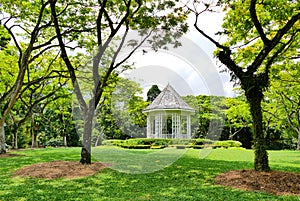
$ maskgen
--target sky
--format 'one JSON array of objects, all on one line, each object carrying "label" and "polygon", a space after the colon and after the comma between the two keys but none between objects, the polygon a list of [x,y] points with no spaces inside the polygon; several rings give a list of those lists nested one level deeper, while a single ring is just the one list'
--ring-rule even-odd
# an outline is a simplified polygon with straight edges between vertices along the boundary
[{"label": "sky", "polygon": [[[213,58],[214,45],[209,41],[200,35],[193,26],[194,20],[193,16],[189,17],[190,30],[181,40],[182,46],[178,48],[174,48],[170,46],[168,50],[160,50],[156,52],[149,50],[145,54],[143,51],[139,51],[132,56],[129,61],[135,64],[135,69],[126,72],[123,76],[140,83],[144,90],[144,97],[149,88],[154,84],[157,84],[162,90],[167,84],[171,84],[178,93],[183,96],[188,95],[198,95],[202,94],[207,95],[214,95],[231,97],[234,96],[233,90],[233,84],[229,82],[230,78],[227,73],[220,73],[221,69],[217,67],[219,64],[215,58]],[[199,20],[199,27],[203,29],[208,35],[213,36],[216,32],[221,30],[222,19],[225,14],[219,13],[206,13],[208,14],[203,14]],[[131,33],[130,37],[135,38],[138,36],[134,33]],[[220,39],[214,38],[218,41]]]}]

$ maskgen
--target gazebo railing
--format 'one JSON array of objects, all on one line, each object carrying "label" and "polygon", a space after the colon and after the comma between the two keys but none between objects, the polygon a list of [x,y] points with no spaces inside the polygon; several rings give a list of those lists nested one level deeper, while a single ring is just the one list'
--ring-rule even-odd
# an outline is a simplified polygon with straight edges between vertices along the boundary
[{"label": "gazebo railing", "polygon": [[190,137],[186,134],[176,134],[178,135],[172,134],[161,134],[161,136],[158,136],[154,134],[152,134],[148,137],[156,138],[171,139],[177,139],[175,138],[180,139],[189,139]]}]

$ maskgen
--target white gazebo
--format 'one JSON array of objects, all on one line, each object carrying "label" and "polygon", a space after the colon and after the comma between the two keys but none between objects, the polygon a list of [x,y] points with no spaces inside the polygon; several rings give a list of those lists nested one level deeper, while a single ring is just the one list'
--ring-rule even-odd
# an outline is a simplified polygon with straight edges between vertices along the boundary
[{"label": "white gazebo", "polygon": [[147,138],[164,138],[191,139],[191,116],[194,112],[194,109],[187,104],[181,97],[173,88],[169,83],[153,101],[150,105],[142,111],[147,114]]}]

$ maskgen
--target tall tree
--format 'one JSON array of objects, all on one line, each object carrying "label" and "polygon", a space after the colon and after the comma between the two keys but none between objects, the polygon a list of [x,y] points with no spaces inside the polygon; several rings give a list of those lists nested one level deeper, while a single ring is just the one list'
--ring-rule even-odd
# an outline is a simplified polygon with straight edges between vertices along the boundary
[{"label": "tall tree", "polygon": [[281,2],[274,0],[266,1],[248,0],[244,1],[240,0],[225,1],[224,4],[227,10],[223,25],[223,31],[218,34],[226,36],[227,42],[220,44],[214,37],[207,35],[203,29],[199,26],[198,22],[203,12],[215,10],[215,8],[220,6],[222,1],[216,1],[212,3],[206,3],[206,1],[200,6],[197,1],[186,5],[195,15],[194,27],[199,33],[213,43],[218,49],[215,56],[225,65],[230,72],[232,79],[238,81],[242,88],[248,101],[253,122],[254,134],[254,154],[255,152],[254,167],[256,171],[269,171],[268,155],[266,149],[266,143],[263,128],[262,119],[263,121],[261,103],[264,96],[264,91],[269,85],[269,73],[273,64],[281,61],[284,56],[289,54],[290,51],[295,51],[295,47],[299,42],[299,21],[300,17],[299,6],[299,1],[286,0]]},{"label": "tall tree", "polygon": [[[1,2],[0,12],[2,17],[0,20],[5,29],[10,36],[13,43],[17,50],[17,59],[15,63],[7,64],[14,67],[8,67],[17,71],[15,78],[9,86],[4,92],[1,92],[0,103],[2,107],[0,122],[0,153],[5,153],[5,131],[4,127],[6,119],[20,95],[27,70],[37,58],[41,57],[44,53],[55,47],[52,43],[56,38],[55,35],[52,35],[53,31],[51,28],[52,21],[51,16],[47,15],[49,12],[49,1],[23,1],[19,0],[13,1],[7,1],[5,0]],[[17,68],[13,66],[17,64]]]},{"label": "tall tree", "polygon": [[161,91],[158,87],[157,85],[152,85],[150,89],[148,90],[147,95],[147,100],[148,102],[152,102],[161,92]]},{"label": "tall tree", "polygon": [[[81,157],[80,162],[84,164],[91,164],[91,138],[93,122],[95,111],[98,106],[105,88],[110,77],[114,71],[117,75],[126,68],[124,65],[130,56],[147,40],[155,50],[171,42],[176,46],[180,44],[172,39],[180,37],[183,33],[187,31],[187,27],[185,23],[186,13],[172,1],[159,1],[121,0],[109,1],[105,0],[81,2],[75,0],[69,3],[57,0],[51,0],[51,11],[56,33],[61,51],[61,55],[69,71],[74,88],[75,93],[83,115],[84,123]],[[66,48],[68,43],[76,39],[77,44],[91,53],[94,47],[96,47],[95,53],[91,61],[93,89],[89,91],[89,100],[85,100],[84,93],[79,85],[78,78],[77,66],[71,59],[70,54]],[[125,45],[130,30],[138,30],[141,40],[131,39],[128,43],[132,48],[126,56],[122,59],[118,59],[119,54]],[[77,33],[68,38],[61,34],[70,29],[77,30]],[[90,31],[89,34],[77,34],[84,30]],[[118,44],[115,40],[120,39]],[[102,67],[102,71],[98,70]]]}]

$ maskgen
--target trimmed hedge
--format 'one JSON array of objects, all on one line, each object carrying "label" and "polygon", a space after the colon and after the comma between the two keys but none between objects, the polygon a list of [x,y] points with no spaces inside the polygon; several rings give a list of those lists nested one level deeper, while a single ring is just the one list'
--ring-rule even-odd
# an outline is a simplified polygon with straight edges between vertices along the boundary
[{"label": "trimmed hedge", "polygon": [[196,138],[198,139],[194,139],[193,144],[194,145],[212,145],[215,141],[209,139],[201,138]]},{"label": "trimmed hedge", "polygon": [[104,140],[102,143],[102,145],[114,146],[118,146],[123,143],[124,140],[116,139],[112,139],[114,140]]},{"label": "trimmed hedge", "polygon": [[224,148],[237,147],[241,147],[242,145],[242,143],[238,141],[231,140],[227,140],[225,141],[216,141],[213,145],[214,148]]},{"label": "trimmed hedge", "polygon": [[107,140],[103,141],[103,145],[107,145],[118,146],[123,148],[134,149],[161,149],[169,146],[179,148],[190,148],[201,149],[205,147],[221,148],[240,147],[242,146],[242,143],[238,141],[231,140],[221,141],[215,141],[208,139],[198,138],[200,139],[171,139],[151,138],[131,138],[133,139],[123,140]]},{"label": "trimmed hedge", "polygon": [[133,149],[150,149],[151,145],[121,145],[122,148]]}]

